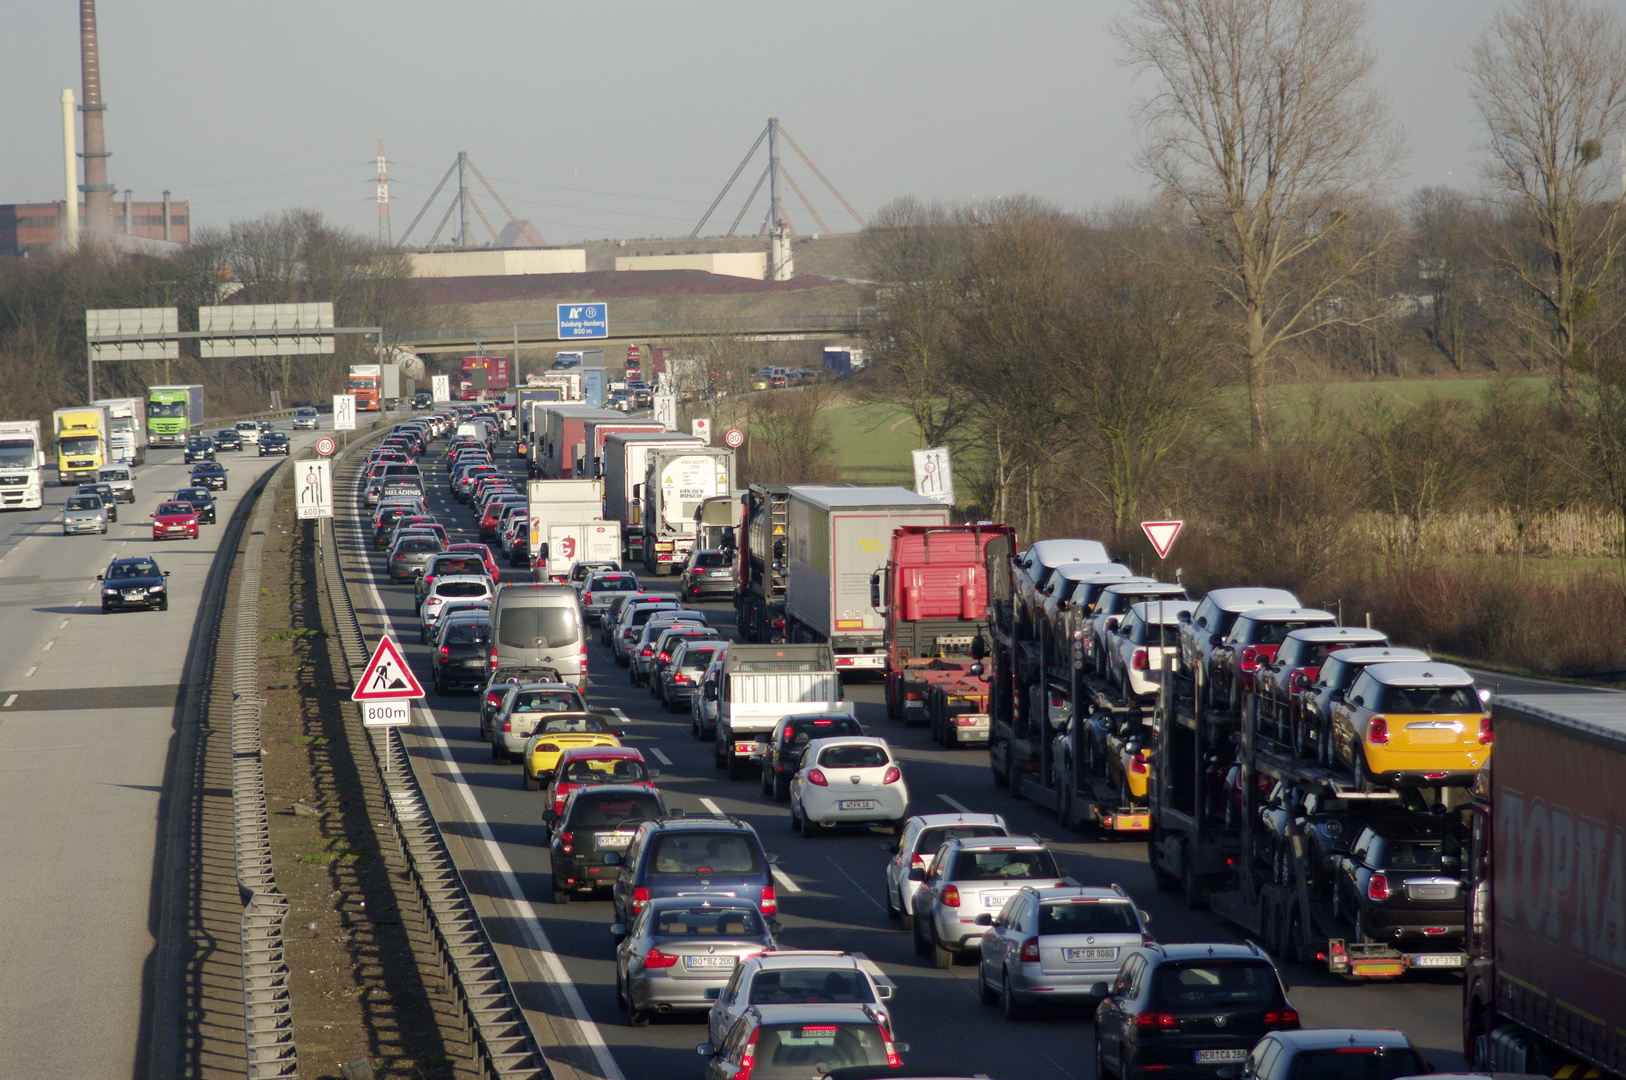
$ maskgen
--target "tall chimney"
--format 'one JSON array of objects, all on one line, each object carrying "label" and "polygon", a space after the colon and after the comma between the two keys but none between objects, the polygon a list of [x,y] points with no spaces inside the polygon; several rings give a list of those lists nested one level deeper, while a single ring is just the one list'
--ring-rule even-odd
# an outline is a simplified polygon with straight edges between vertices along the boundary
[{"label": "tall chimney", "polygon": [[82,77],[83,149],[84,166],[85,230],[93,237],[109,235],[113,230],[111,194],[115,187],[107,182],[107,153],[103,124],[104,105],[101,90],[95,0],[80,0]]},{"label": "tall chimney", "polygon": [[76,126],[74,120],[74,92],[70,89],[62,89],[61,100],[64,143],[65,189],[64,212],[59,222],[58,247],[69,251],[77,245],[79,226],[79,204]]},{"label": "tall chimney", "polygon": [[125,235],[131,234],[132,228],[132,220],[131,189],[125,189],[123,193],[123,210],[122,231]]},{"label": "tall chimney", "polygon": [[171,241],[171,192],[167,189],[162,192],[163,218],[162,239],[167,242]]}]

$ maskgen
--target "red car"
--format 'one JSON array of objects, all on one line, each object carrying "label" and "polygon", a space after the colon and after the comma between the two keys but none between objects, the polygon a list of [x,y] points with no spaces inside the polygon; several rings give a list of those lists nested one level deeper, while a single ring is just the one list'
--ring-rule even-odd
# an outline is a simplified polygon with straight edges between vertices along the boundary
[{"label": "red car", "polygon": [[499,581],[499,570],[489,547],[483,543],[461,542],[448,545],[446,549],[448,553],[465,553],[478,555],[482,560],[487,575],[493,583]]},{"label": "red car", "polygon": [[584,746],[565,749],[558,760],[547,795],[556,814],[562,814],[570,793],[580,787],[607,784],[640,786],[654,792],[656,787],[653,781],[659,772],[647,765],[640,750],[629,747],[607,746]]},{"label": "red car", "polygon": [[152,533],[154,541],[172,537],[198,538],[199,534],[199,519],[193,506],[188,502],[166,502],[159,505],[156,512],[150,515],[153,520]]}]

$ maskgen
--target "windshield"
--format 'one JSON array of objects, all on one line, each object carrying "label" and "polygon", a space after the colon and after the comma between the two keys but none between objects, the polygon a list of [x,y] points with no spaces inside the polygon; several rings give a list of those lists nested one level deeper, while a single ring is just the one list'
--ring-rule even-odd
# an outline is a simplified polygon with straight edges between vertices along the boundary
[{"label": "windshield", "polygon": [[182,490],[177,492],[177,498],[192,501],[197,501],[206,503],[213,500],[206,488],[191,488]]},{"label": "windshield", "polygon": [[1023,880],[1058,876],[1054,859],[1048,851],[989,850],[985,851],[962,851],[955,865],[953,881],[978,881]]},{"label": "windshield", "polygon": [[107,577],[112,578],[124,579],[151,576],[156,576],[158,572],[156,564],[145,560],[136,562],[122,563],[115,563],[110,568]]},{"label": "windshield", "polygon": [[1277,981],[1273,968],[1268,964],[1249,961],[1203,961],[1188,963],[1164,963],[1155,972],[1155,1000],[1161,1005],[1172,1008],[1203,1010],[1226,1006],[1273,1004],[1277,998]]},{"label": "windshield", "polygon": [[295,411],[296,417],[305,418],[309,418],[317,416],[317,411],[313,408],[302,408]]},{"label": "windshield", "polygon": [[100,509],[102,505],[101,500],[94,496],[72,496],[67,500],[66,508],[70,510],[93,510]]},{"label": "windshield", "polygon": [[186,401],[167,402],[149,401],[147,412],[149,419],[160,418],[182,418],[186,416]]},{"label": "windshield", "polygon": [[33,468],[35,464],[35,448],[32,440],[0,440],[0,468]]},{"label": "windshield", "polygon": [[1412,688],[1393,686],[1384,691],[1382,711],[1407,714],[1459,714],[1478,713],[1482,711],[1481,703],[1472,686],[1432,686]]},{"label": "windshield", "polygon": [[1293,620],[1291,621],[1274,621],[1264,622],[1257,626],[1254,632],[1254,644],[1280,645],[1292,631],[1323,625],[1323,620]]},{"label": "windshield", "polygon": [[159,516],[188,515],[193,513],[193,508],[190,503],[182,502],[162,503],[158,509]]},{"label": "windshield", "polygon": [[656,838],[650,865],[654,874],[692,876],[703,869],[716,874],[760,875],[762,867],[759,851],[748,835],[740,832],[685,831],[667,833]]},{"label": "windshield", "polygon": [[72,437],[59,439],[59,453],[66,455],[84,455],[95,454],[99,449],[101,441],[98,437]]},{"label": "windshield", "polygon": [[834,1004],[849,1003],[860,1004],[874,1002],[869,979],[856,970],[835,970],[814,968],[805,970],[779,970],[759,972],[753,980],[750,991],[750,1004]]},{"label": "windshield", "polygon": [[1131,904],[1113,901],[1058,901],[1041,904],[1039,933],[1044,934],[1076,934],[1111,933],[1138,934],[1140,928]]},{"label": "windshield", "polygon": [[575,643],[581,634],[574,604],[566,605],[533,606],[511,605],[502,610],[499,639],[502,645],[512,648],[563,648]]}]

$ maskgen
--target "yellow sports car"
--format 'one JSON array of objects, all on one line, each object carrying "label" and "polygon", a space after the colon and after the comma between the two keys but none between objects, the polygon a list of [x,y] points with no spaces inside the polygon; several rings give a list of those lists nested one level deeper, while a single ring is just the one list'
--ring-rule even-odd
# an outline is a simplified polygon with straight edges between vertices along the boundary
[{"label": "yellow sports car", "polygon": [[1331,711],[1332,742],[1337,758],[1367,784],[1382,787],[1470,783],[1491,752],[1493,739],[1492,722],[1471,675],[1454,665],[1430,661],[1375,664],[1363,671]]},{"label": "yellow sports car", "polygon": [[531,790],[548,785],[564,750],[577,747],[600,746],[620,746],[621,731],[609,727],[601,716],[585,713],[551,715],[539,724],[527,741],[522,757],[525,786]]}]

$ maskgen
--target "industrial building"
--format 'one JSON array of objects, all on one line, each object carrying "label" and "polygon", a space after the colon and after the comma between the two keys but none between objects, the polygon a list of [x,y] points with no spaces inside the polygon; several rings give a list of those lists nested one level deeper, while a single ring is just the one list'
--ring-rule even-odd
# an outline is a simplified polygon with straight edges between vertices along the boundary
[{"label": "industrial building", "polygon": [[[166,193],[161,201],[131,201],[128,196],[113,205],[111,240],[116,246],[157,254],[189,242],[189,210],[187,201],[171,201]],[[18,256],[53,250],[59,244],[63,203],[59,202],[0,204],[0,255]],[[79,221],[89,220],[82,199],[79,204]],[[134,242],[121,242],[122,237],[131,237]]]}]

